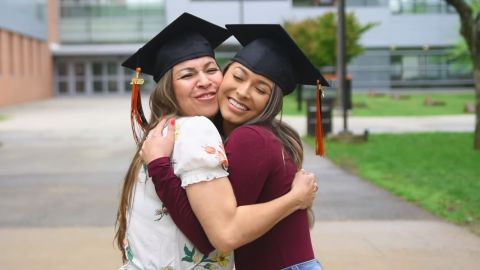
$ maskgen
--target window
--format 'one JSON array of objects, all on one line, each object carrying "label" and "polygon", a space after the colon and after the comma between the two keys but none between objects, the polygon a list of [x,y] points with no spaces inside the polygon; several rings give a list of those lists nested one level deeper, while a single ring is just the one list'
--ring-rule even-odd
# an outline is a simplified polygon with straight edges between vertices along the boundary
[{"label": "window", "polygon": [[449,59],[449,53],[448,49],[438,49],[424,50],[420,49],[414,50],[399,50],[391,52],[390,61],[390,78],[393,85],[466,85],[470,83],[472,79],[472,69]]},{"label": "window", "polygon": [[59,81],[58,84],[58,92],[61,94],[67,94],[68,92],[68,83],[65,81]]},{"label": "window", "polygon": [[444,0],[390,0],[390,9],[392,13],[397,14],[416,14],[437,13],[455,13],[454,9],[447,4]]}]

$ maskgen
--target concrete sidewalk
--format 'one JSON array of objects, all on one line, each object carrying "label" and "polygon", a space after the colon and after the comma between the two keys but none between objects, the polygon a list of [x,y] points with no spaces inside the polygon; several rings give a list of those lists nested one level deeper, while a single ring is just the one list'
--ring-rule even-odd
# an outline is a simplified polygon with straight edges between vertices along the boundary
[{"label": "concrete sidewalk", "polygon": [[[57,98],[36,103],[0,109],[0,115],[6,115],[8,119],[0,122],[0,236],[3,248],[0,254],[0,269],[116,269],[121,265],[119,252],[113,247],[114,223],[120,185],[134,149],[129,123],[129,97],[93,97]],[[317,157],[307,148],[304,167],[317,175],[320,188],[315,210],[317,220],[312,235],[316,254],[326,269],[366,269],[420,269],[425,270],[460,269],[469,270],[477,269],[480,264],[480,239],[463,228],[442,221],[420,209],[393,196],[381,189],[341,170],[327,160]],[[369,123],[371,130],[377,121],[373,121]],[[298,125],[306,119],[297,118]]]}]

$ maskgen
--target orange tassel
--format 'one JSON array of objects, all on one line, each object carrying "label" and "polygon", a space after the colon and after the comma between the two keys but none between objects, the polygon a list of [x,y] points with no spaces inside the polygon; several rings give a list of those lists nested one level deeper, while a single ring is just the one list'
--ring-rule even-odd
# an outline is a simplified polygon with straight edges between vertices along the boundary
[{"label": "orange tassel", "polygon": [[315,131],[316,139],[316,154],[321,156],[323,157],[325,156],[324,141],[324,134],[322,122],[321,107],[321,100],[322,90],[319,79],[318,81],[317,79],[316,108],[316,127]]},{"label": "orange tassel", "polygon": [[137,145],[140,145],[142,138],[147,126],[147,122],[144,115],[141,102],[140,87],[145,81],[139,77],[142,68],[137,67],[136,70],[136,75],[131,81],[132,88],[131,99],[131,112],[130,117],[133,136]]}]

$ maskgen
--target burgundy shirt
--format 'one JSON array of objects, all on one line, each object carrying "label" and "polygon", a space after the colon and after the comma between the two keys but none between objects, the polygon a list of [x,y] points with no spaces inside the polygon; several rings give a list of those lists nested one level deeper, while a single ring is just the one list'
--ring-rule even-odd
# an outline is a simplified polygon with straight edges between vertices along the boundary
[{"label": "burgundy shirt", "polygon": [[[271,131],[264,127],[258,126],[242,126],[233,131],[226,142],[225,147],[229,163],[229,178],[232,184],[238,205],[245,205],[266,202],[283,195],[290,190],[292,181],[297,168],[287,153],[283,151],[282,144]],[[303,210],[295,212],[281,221],[269,231],[258,239],[235,250],[235,265],[237,270],[258,269],[279,269],[302,262],[313,259],[314,257],[310,236],[307,213]],[[181,188],[179,180],[173,181],[174,176],[168,158],[162,158],[151,162],[148,167],[158,195],[169,211],[172,218],[179,228],[201,252],[207,253],[213,249],[189,205],[185,190]]]}]

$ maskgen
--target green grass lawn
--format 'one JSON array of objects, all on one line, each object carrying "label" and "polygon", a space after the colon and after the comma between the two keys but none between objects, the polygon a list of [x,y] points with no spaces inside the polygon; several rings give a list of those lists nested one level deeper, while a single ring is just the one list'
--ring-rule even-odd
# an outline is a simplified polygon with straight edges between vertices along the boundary
[{"label": "green grass lawn", "polygon": [[[480,235],[480,152],[473,150],[473,133],[419,133],[415,134],[396,134],[370,135],[367,143],[359,144],[352,144],[326,141],[326,156],[336,164],[382,187],[399,196],[420,206],[436,215],[453,222],[470,226],[473,231]],[[311,145],[314,143],[312,137],[308,137],[304,140]]]},{"label": "green grass lawn", "polygon": [[6,120],[7,118],[7,116],[5,115],[0,115],[0,121]]},{"label": "green grass lawn", "polygon": [[301,111],[298,111],[297,97],[296,96],[295,92],[291,94],[284,97],[283,102],[283,114],[286,115],[293,115],[306,116],[306,102],[303,102],[302,106]]},{"label": "green grass lawn", "polygon": [[[383,96],[372,97],[367,94],[354,94],[352,100],[353,107],[352,114],[354,116],[417,116],[440,115],[444,115],[465,114],[464,109],[465,103],[469,102],[473,103],[475,100],[474,92],[471,93],[436,93],[400,94],[402,98],[398,99],[392,98],[392,94],[386,94]],[[430,97],[433,102],[437,103],[442,103],[445,105],[439,105],[425,106],[424,103],[427,97]]]},{"label": "green grass lawn", "polygon": [[[355,93],[352,98],[352,102],[354,107],[352,111],[352,116],[417,116],[440,115],[444,115],[465,114],[464,109],[465,103],[469,102],[474,103],[475,97],[472,89],[472,93],[425,93],[401,94],[402,99],[396,99],[392,98],[392,94],[386,94],[382,96],[371,97],[366,93]],[[306,115],[306,106],[305,101],[302,105],[302,110],[298,112],[297,107],[296,95],[295,92],[284,98],[284,115]],[[425,106],[424,102],[428,95],[433,102],[444,102],[444,106]]]}]

